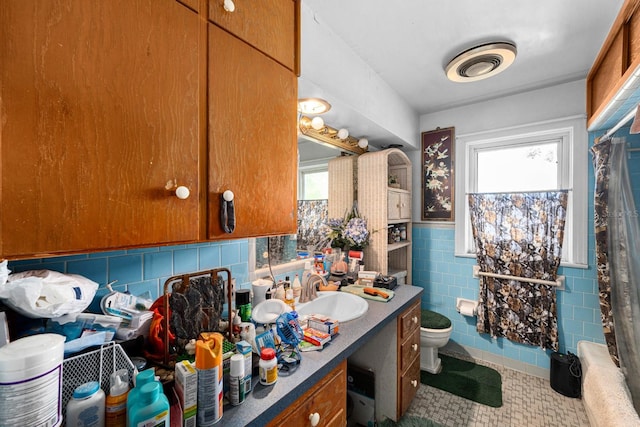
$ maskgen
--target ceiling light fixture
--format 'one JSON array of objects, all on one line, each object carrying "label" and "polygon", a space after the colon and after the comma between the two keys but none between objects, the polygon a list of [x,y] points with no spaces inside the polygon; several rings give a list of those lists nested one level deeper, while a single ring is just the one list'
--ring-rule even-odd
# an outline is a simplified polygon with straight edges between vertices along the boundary
[{"label": "ceiling light fixture", "polygon": [[328,102],[323,99],[319,98],[302,98],[298,100],[298,111],[303,114],[308,114],[313,115],[318,114],[322,114],[330,110],[331,106]]},{"label": "ceiling light fixture", "polygon": [[[343,128],[339,130],[326,125],[322,119],[317,117],[311,119],[306,116],[302,116],[299,121],[299,129],[302,134],[316,140],[355,154],[362,154],[368,151],[368,140],[365,138],[357,138],[350,136],[348,130]],[[319,129],[314,126],[314,122],[323,124]],[[320,121],[315,120],[320,119]]]},{"label": "ceiling light fixture", "polygon": [[459,82],[472,82],[488,78],[502,72],[514,62],[517,52],[516,46],[508,42],[494,42],[477,46],[467,50],[459,54],[449,62],[445,68],[446,74],[450,81]]}]

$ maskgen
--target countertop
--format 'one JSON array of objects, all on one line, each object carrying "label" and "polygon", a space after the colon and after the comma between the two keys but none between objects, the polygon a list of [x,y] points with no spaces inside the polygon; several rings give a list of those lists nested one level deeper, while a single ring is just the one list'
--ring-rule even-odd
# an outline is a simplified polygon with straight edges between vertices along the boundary
[{"label": "countertop", "polygon": [[253,376],[252,389],[244,403],[238,406],[225,405],[220,426],[264,426],[278,414],[289,407],[295,400],[330,372],[340,363],[376,335],[379,330],[394,319],[422,294],[423,288],[407,285],[400,285],[394,289],[395,295],[390,302],[379,302],[368,299],[369,307],[367,313],[361,317],[341,324],[339,333],[323,351],[302,352],[302,361],[296,370],[289,376],[280,375],[276,383],[270,387],[260,384],[257,377]]}]

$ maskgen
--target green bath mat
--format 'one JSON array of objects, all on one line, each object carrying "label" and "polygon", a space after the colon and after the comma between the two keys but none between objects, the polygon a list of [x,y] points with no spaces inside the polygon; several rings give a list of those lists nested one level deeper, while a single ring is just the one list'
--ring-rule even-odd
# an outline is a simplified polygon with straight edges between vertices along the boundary
[{"label": "green bath mat", "polygon": [[501,375],[496,370],[467,361],[440,354],[439,356],[442,361],[442,371],[435,375],[421,370],[421,383],[434,387],[481,404],[493,407],[502,407]]}]

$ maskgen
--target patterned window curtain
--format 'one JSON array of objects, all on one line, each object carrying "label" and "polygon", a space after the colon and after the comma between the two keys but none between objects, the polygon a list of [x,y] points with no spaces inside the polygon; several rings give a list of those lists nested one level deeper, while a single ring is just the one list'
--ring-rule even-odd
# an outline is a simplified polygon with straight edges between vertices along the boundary
[{"label": "patterned window curtain", "polygon": [[[555,281],[560,263],[568,194],[564,191],[527,193],[469,194],[469,202],[473,235],[475,240],[477,261],[482,272]],[[512,341],[558,351],[558,341],[555,286],[549,285],[533,284],[516,280],[480,276],[480,285],[477,330],[482,333],[488,333],[493,337],[505,337]]]}]

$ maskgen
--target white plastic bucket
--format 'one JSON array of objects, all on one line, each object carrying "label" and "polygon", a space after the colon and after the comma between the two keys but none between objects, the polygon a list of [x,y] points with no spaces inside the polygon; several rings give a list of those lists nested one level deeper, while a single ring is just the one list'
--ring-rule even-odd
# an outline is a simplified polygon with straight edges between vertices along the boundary
[{"label": "white plastic bucket", "polygon": [[33,426],[56,427],[62,425],[62,368],[64,356],[64,347],[65,337],[57,334],[40,334],[19,339],[0,348],[0,426]]}]

